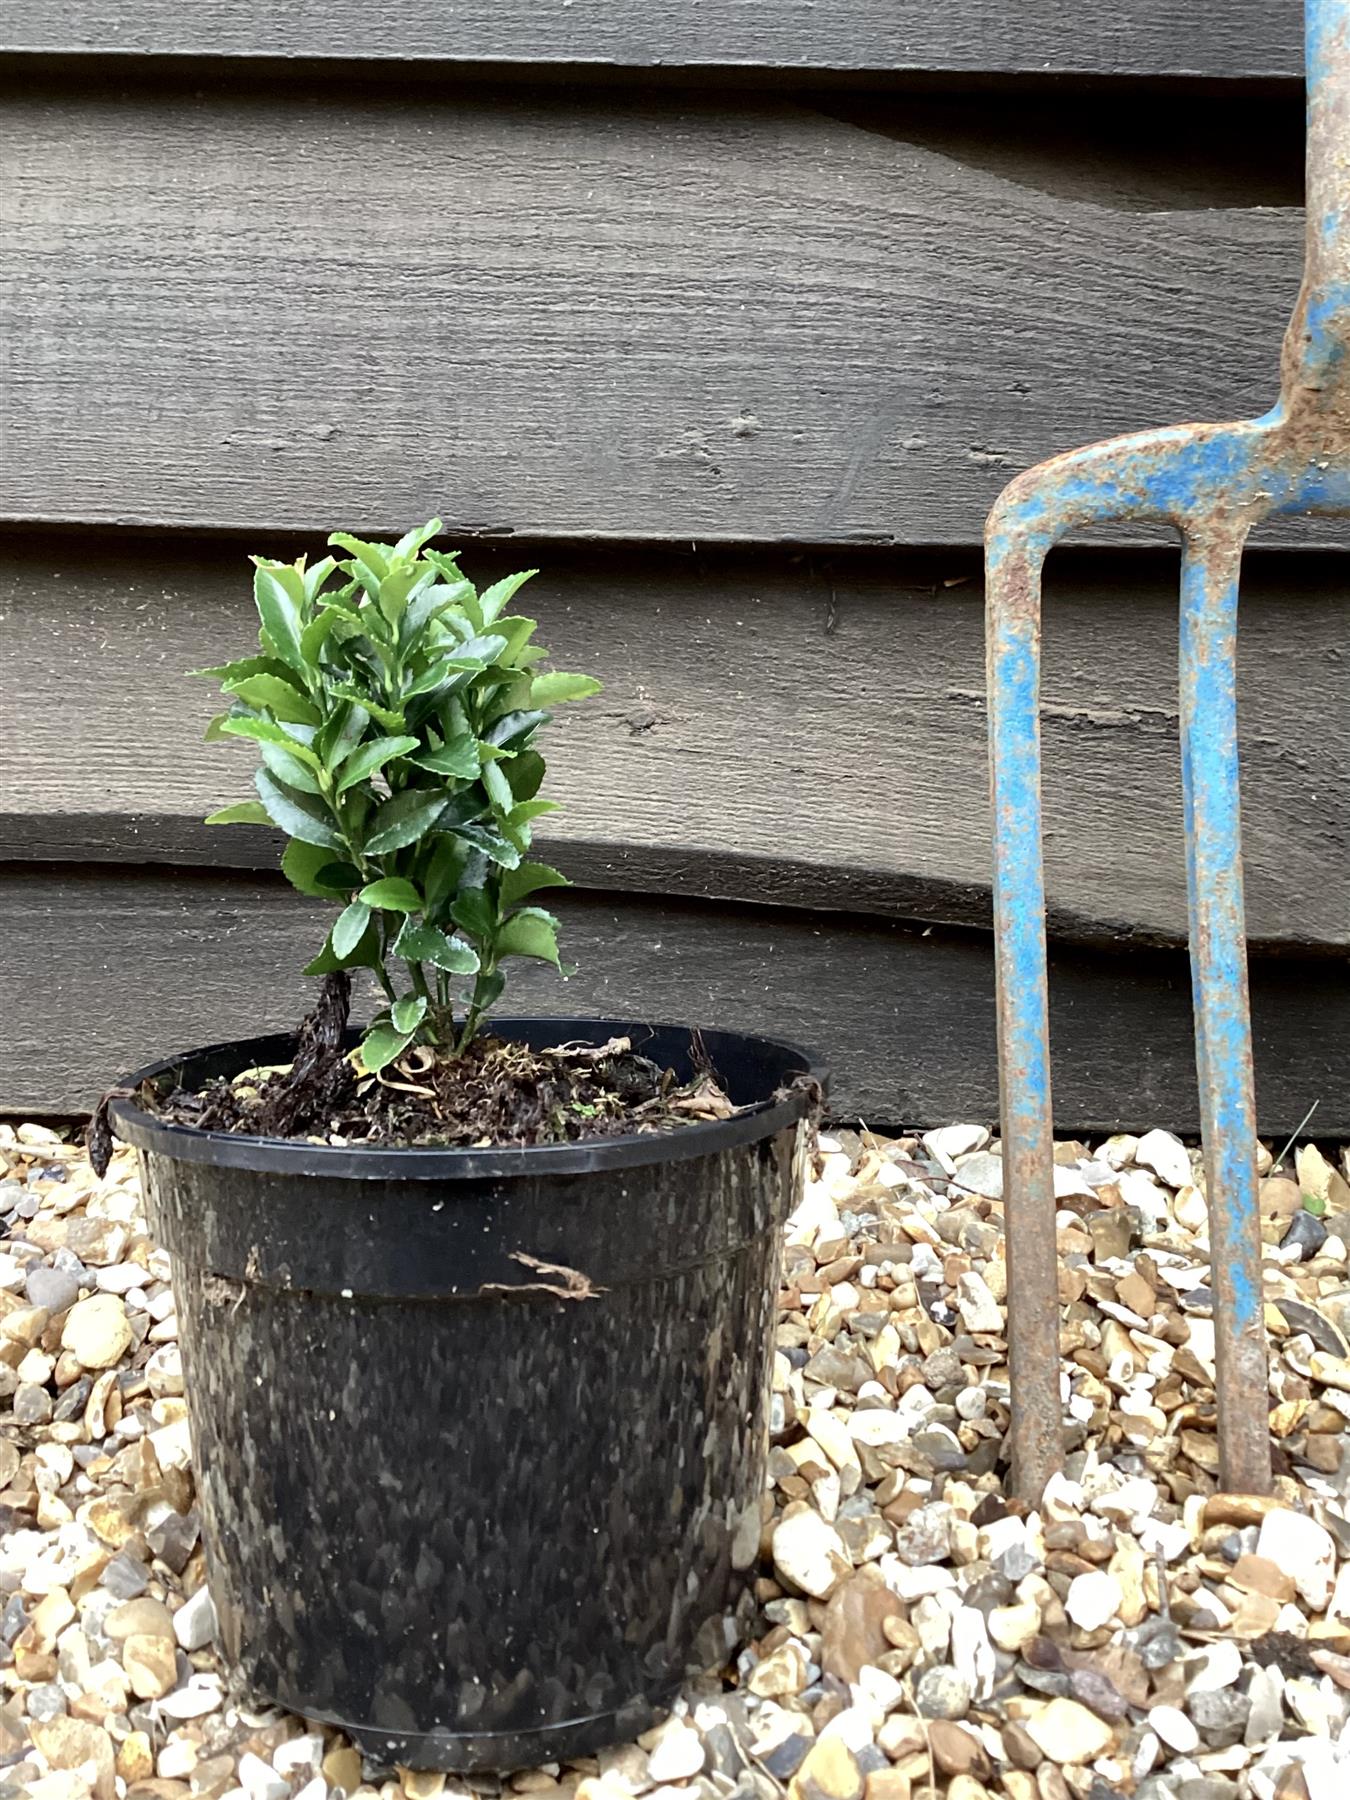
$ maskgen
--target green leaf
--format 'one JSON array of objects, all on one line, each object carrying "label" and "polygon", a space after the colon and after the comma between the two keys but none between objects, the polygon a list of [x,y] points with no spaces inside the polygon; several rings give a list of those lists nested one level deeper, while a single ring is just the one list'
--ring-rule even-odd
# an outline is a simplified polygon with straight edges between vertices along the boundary
[{"label": "green leaf", "polygon": [[546,770],[543,758],[535,750],[526,750],[517,755],[507,771],[513,792],[518,802],[533,798],[541,786]]},{"label": "green leaf", "polygon": [[478,823],[467,823],[453,826],[452,834],[480,850],[493,862],[508,869],[518,866],[520,853],[517,847],[491,828]]},{"label": "green leaf", "polygon": [[509,812],[513,804],[514,796],[507,776],[497,762],[489,761],[482,767],[482,781],[489,798],[497,808],[504,812]]},{"label": "green leaf", "polygon": [[409,995],[401,998],[394,1003],[391,1009],[391,1017],[395,1029],[411,1036],[421,1022],[427,1010],[427,998],[423,995]]},{"label": "green leaf", "polygon": [[221,735],[254,739],[261,743],[279,746],[308,767],[317,770],[321,767],[320,758],[311,747],[294,738],[275,722],[262,718],[235,715],[226,717],[220,728]]},{"label": "green leaf", "polygon": [[426,771],[458,779],[473,780],[479,775],[480,765],[477,741],[470,732],[453,738],[439,748],[409,758],[416,766]]},{"label": "green leaf", "polygon": [[545,888],[571,886],[569,879],[556,869],[538,862],[522,862],[517,869],[504,872],[500,884],[500,904],[503,911],[509,910],[528,894]]},{"label": "green leaf", "polygon": [[428,963],[445,971],[458,974],[475,974],[480,966],[479,956],[470,946],[450,937],[434,926],[415,924],[408,919],[393,946],[394,952],[409,962]]},{"label": "green leaf", "polygon": [[556,922],[550,915],[538,908],[522,908],[506,921],[497,937],[495,948],[498,959],[511,954],[546,960],[561,969],[556,934]]},{"label": "green leaf", "polygon": [[428,831],[446,807],[446,796],[438,789],[409,789],[388,801],[378,809],[373,818],[365,845],[365,853],[369,856],[379,856],[414,843]]},{"label": "green leaf", "polygon": [[495,620],[497,631],[506,637],[506,649],[496,660],[508,667],[513,665],[537,627],[537,621],[519,615]]},{"label": "green leaf", "polygon": [[396,737],[382,737],[361,745],[350,756],[343,766],[337,789],[340,794],[377,773],[388,761],[405,755],[418,747],[420,739],[405,735]]},{"label": "green leaf", "polygon": [[255,772],[255,785],[270,820],[291,836],[310,844],[337,850],[346,849],[345,841],[335,827],[327,808],[320,802],[301,792],[279,782],[265,767]]},{"label": "green leaf", "polygon": [[318,795],[321,791],[319,782],[312,770],[295,753],[301,746],[282,747],[274,743],[264,742],[259,746],[264,766],[280,781],[303,792]]},{"label": "green leaf", "polygon": [[433,518],[423,525],[409,530],[395,545],[393,553],[395,558],[414,558],[427,542],[441,533],[444,528],[440,518]]},{"label": "green leaf", "polygon": [[291,683],[274,675],[258,674],[239,680],[226,681],[225,691],[233,694],[247,705],[269,711],[279,720],[318,726],[321,722],[322,716],[310,700],[300,694]]},{"label": "green leaf", "polygon": [[[334,862],[330,851],[326,847],[312,845],[292,838],[282,855],[281,868],[284,875],[299,891],[308,895],[331,900],[357,884],[360,879],[358,872],[350,866]],[[340,879],[337,871],[343,871]]]},{"label": "green leaf", "polygon": [[466,658],[456,651],[454,655],[438,660],[417,675],[404,691],[402,698],[406,701],[440,689],[462,686],[467,677],[481,672],[484,666],[479,660]]},{"label": "green leaf", "polygon": [[345,968],[361,967],[378,968],[381,963],[381,947],[379,935],[371,922],[356,944],[345,956],[339,956],[335,950],[331,931],[322,950],[305,968],[304,973],[309,976],[326,974]]},{"label": "green leaf", "polygon": [[346,532],[333,532],[327,540],[330,545],[344,549],[379,581],[387,571],[391,546],[363,541]]},{"label": "green leaf", "polygon": [[424,904],[422,896],[412,882],[402,877],[386,877],[370,883],[361,889],[359,897],[368,907],[403,913],[412,913],[422,910]]},{"label": "green leaf", "polygon": [[324,643],[329,635],[342,619],[337,610],[324,608],[305,625],[300,636],[300,651],[302,659],[307,667],[316,667],[319,663]]},{"label": "green leaf", "polygon": [[474,635],[455,647],[455,655],[462,659],[479,663],[485,667],[497,662],[508,647],[508,640],[500,634]]},{"label": "green leaf", "polygon": [[602,684],[594,678],[584,675],[551,671],[535,677],[530,687],[530,701],[533,706],[542,706],[583,699],[602,691]]},{"label": "green leaf", "polygon": [[240,824],[256,824],[267,825],[273,822],[259,801],[249,800],[232,804],[207,816],[203,822],[209,825]]},{"label": "green leaf", "polygon": [[539,572],[531,569],[508,576],[490,586],[478,596],[484,626],[492,624],[505,607],[524,584]]},{"label": "green leaf", "polygon": [[311,568],[302,570],[302,581],[305,600],[312,605],[315,601],[321,588],[337,567],[336,559],[326,556]]},{"label": "green leaf", "polygon": [[405,728],[405,717],[402,711],[389,708],[377,703],[368,695],[344,685],[331,690],[333,697],[346,700],[361,708],[388,730],[395,733],[402,733]]},{"label": "green leaf", "polygon": [[350,902],[333,925],[331,933],[331,942],[334,953],[340,958],[346,957],[356,948],[366,931],[370,921],[370,908],[359,899]]},{"label": "green leaf", "polygon": [[265,656],[251,656],[222,665],[188,670],[190,676],[215,680],[222,683],[243,679],[258,674],[270,674],[282,679],[288,678],[290,672],[285,664],[277,659]]},{"label": "green leaf", "polygon": [[361,704],[346,700],[339,704],[316,734],[312,744],[330,771],[336,770],[355,748],[360,741],[369,722],[369,715]]},{"label": "green leaf", "polygon": [[395,563],[380,582],[376,601],[383,616],[391,626],[397,626],[402,619],[410,599],[435,580],[435,569],[408,564],[400,565]]},{"label": "green leaf", "polygon": [[546,711],[532,710],[510,712],[494,722],[486,734],[486,741],[507,749],[522,747],[529,736],[551,717]]},{"label": "green leaf", "polygon": [[262,623],[279,657],[292,668],[303,675],[307,665],[301,649],[301,606],[303,599],[303,583],[296,569],[285,569],[255,557],[254,600]]},{"label": "green leaf", "polygon": [[209,722],[203,736],[203,742],[211,742],[224,741],[226,735],[223,728],[226,722],[234,716],[229,710],[215,714]]},{"label": "green leaf", "polygon": [[[450,909],[450,917],[474,938],[487,941],[494,936],[498,923],[498,909],[486,888],[465,888],[459,893]],[[503,882],[509,877],[503,875]]]},{"label": "green leaf", "polygon": [[410,603],[404,616],[400,640],[406,648],[414,643],[432,620],[438,618],[452,608],[462,606],[466,597],[473,597],[473,588],[467,580],[461,579],[453,583],[438,583],[421,591]]},{"label": "green leaf", "polygon": [[367,1033],[360,1046],[360,1058],[364,1071],[369,1074],[375,1074],[397,1058],[412,1040],[412,1032],[401,1032],[391,1025],[380,1025],[374,1027]]}]

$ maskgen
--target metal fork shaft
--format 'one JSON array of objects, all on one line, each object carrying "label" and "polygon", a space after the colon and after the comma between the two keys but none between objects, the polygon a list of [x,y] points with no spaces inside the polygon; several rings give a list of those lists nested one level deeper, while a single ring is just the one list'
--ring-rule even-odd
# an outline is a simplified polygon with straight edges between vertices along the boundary
[{"label": "metal fork shaft", "polygon": [[1217,1388],[1221,1482],[1230,1491],[1265,1492],[1272,1481],[1262,1298],[1255,1109],[1243,906],[1235,669],[1239,576],[1245,529],[1217,523],[1193,529],[1186,535],[1181,576],[1180,705],[1193,1004],[1216,1323]]}]

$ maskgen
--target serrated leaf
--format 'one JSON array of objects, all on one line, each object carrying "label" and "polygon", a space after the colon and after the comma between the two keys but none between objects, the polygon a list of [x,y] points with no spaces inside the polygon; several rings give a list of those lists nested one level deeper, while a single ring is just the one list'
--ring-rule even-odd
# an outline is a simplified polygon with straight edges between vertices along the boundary
[{"label": "serrated leaf", "polygon": [[437,927],[414,923],[408,919],[393,946],[394,952],[410,962],[427,963],[451,973],[462,974],[476,973],[481,965],[478,955],[470,946],[448,936]]},{"label": "serrated leaf", "polygon": [[445,793],[435,789],[409,789],[389,800],[377,810],[371,822],[365,845],[365,853],[369,856],[378,856],[407,846],[419,840],[433,825],[446,806]]},{"label": "serrated leaf", "polygon": [[438,660],[429,666],[410,683],[403,693],[403,702],[443,688],[462,686],[465,679],[482,671],[484,664],[476,658],[466,658],[456,650],[455,654]]},{"label": "serrated leaf", "polygon": [[518,866],[520,853],[517,847],[491,828],[478,823],[466,823],[453,826],[452,834],[480,850],[493,862],[507,869]]},{"label": "serrated leaf", "polygon": [[506,921],[496,939],[495,952],[498,958],[510,955],[525,956],[547,961],[561,969],[556,934],[556,921],[548,914],[537,908],[522,908]]},{"label": "serrated leaf", "polygon": [[[287,844],[281,860],[281,870],[286,877],[301,893],[330,900],[354,887],[360,880],[359,873],[350,865],[335,863],[329,849],[293,839]],[[334,875],[324,880],[325,871],[343,871],[343,878],[339,879]]]},{"label": "serrated leaf", "polygon": [[531,799],[537,794],[546,772],[544,760],[537,751],[530,749],[518,754],[507,770],[513,793],[519,802]]},{"label": "serrated leaf", "polygon": [[551,671],[534,677],[530,689],[530,702],[532,706],[545,707],[554,704],[584,699],[602,691],[602,683],[586,675]]},{"label": "serrated leaf", "polygon": [[476,939],[487,940],[494,935],[498,922],[498,909],[491,896],[484,887],[463,889],[457,896],[450,909],[450,915],[454,922]]},{"label": "serrated leaf", "polygon": [[421,526],[411,529],[400,538],[394,547],[393,553],[396,558],[415,557],[425,544],[444,530],[443,522],[438,518],[433,518]]},{"label": "serrated leaf", "polygon": [[409,751],[417,749],[420,739],[405,735],[379,738],[359,746],[342,766],[337,792],[341,794],[360,782],[370,778],[394,758],[406,756]]},{"label": "serrated leaf", "polygon": [[400,1032],[392,1024],[375,1026],[367,1033],[360,1046],[360,1058],[364,1072],[368,1074],[375,1074],[397,1058],[412,1040],[412,1032]]},{"label": "serrated leaf", "polygon": [[278,781],[267,768],[259,768],[255,774],[255,783],[263,806],[272,822],[291,836],[311,844],[335,850],[346,849],[345,841],[333,823],[326,807],[319,801]]},{"label": "serrated leaf", "polygon": [[486,734],[486,741],[507,749],[522,747],[529,736],[551,717],[546,711],[537,710],[511,712],[496,720],[489,728]]},{"label": "serrated leaf", "polygon": [[476,662],[486,667],[497,662],[508,647],[508,641],[504,635],[499,634],[473,635],[456,646],[455,653],[460,658]]},{"label": "serrated leaf", "polygon": [[407,995],[394,1002],[391,1011],[391,1020],[395,1029],[410,1036],[414,1033],[425,1015],[427,1008],[427,998],[423,995]]},{"label": "serrated leaf", "polygon": [[296,759],[316,771],[321,767],[320,758],[310,746],[299,741],[286,732],[279,724],[267,719],[235,715],[227,715],[220,728],[222,736],[246,738],[281,747]]},{"label": "serrated leaf", "polygon": [[391,627],[397,626],[402,619],[409,601],[419,591],[434,581],[436,572],[432,568],[394,562],[378,585],[377,602],[381,613]]},{"label": "serrated leaf", "polygon": [[497,660],[505,666],[512,666],[537,627],[537,621],[521,616],[502,617],[495,621],[497,632],[506,638],[506,648]]},{"label": "serrated leaf", "polygon": [[226,735],[223,728],[226,722],[234,716],[229,710],[215,714],[209,722],[203,735],[203,742],[210,742],[225,741]]},{"label": "serrated leaf", "polygon": [[404,712],[381,705],[368,695],[360,692],[353,688],[344,685],[335,687],[331,690],[333,698],[342,699],[362,708],[389,732],[402,733],[406,724]]},{"label": "serrated leaf", "polygon": [[484,626],[493,624],[503,609],[526,582],[538,574],[538,570],[530,569],[505,577],[481,592],[478,599]]},{"label": "serrated leaf", "polygon": [[235,803],[206,816],[204,823],[208,825],[241,824],[256,824],[267,825],[273,822],[259,800],[249,800]]},{"label": "serrated leaf", "polygon": [[342,701],[316,733],[313,746],[329,770],[334,772],[358,745],[370,720],[363,706],[349,701]]},{"label": "serrated leaf", "polygon": [[340,958],[345,958],[356,948],[366,931],[370,921],[370,908],[358,898],[347,905],[332,927],[331,942],[334,953]]},{"label": "serrated leaf", "polygon": [[362,967],[379,968],[383,960],[379,936],[373,925],[369,923],[356,945],[345,956],[339,956],[334,949],[331,931],[320,953],[306,966],[304,973],[311,976],[331,973],[340,969]]},{"label": "serrated leaf", "polygon": [[383,577],[388,567],[388,560],[392,546],[367,542],[345,532],[333,532],[328,539],[328,544],[345,550],[378,579]]},{"label": "serrated leaf", "polygon": [[386,877],[370,883],[361,889],[359,897],[368,907],[403,913],[410,913],[422,910],[424,902],[422,896],[412,882],[402,877]]},{"label": "serrated leaf", "polygon": [[264,629],[278,656],[294,670],[303,674],[307,666],[301,648],[301,604],[303,600],[303,580],[295,569],[284,569],[255,558],[254,594],[256,606]]},{"label": "serrated leaf", "polygon": [[317,795],[322,791],[314,773],[295,753],[301,747],[294,745],[285,747],[269,742],[261,742],[259,747],[263,764],[281,782],[308,794]]},{"label": "serrated leaf", "polygon": [[494,761],[488,761],[482,768],[481,776],[484,788],[489,798],[497,808],[508,813],[513,805],[514,796],[508,779],[499,764]]},{"label": "serrated leaf", "polygon": [[215,680],[224,683],[259,674],[270,674],[285,680],[289,674],[288,667],[278,659],[266,656],[252,656],[221,665],[195,669],[188,671],[190,676]]},{"label": "serrated leaf", "polygon": [[321,588],[337,567],[336,559],[326,556],[310,568],[302,569],[302,581],[305,600],[312,605],[315,601]]},{"label": "serrated leaf", "polygon": [[249,706],[269,711],[279,720],[318,726],[323,718],[316,707],[289,682],[274,675],[256,674],[237,681],[224,682],[225,691],[232,694]]},{"label": "serrated leaf", "polygon": [[316,667],[320,660],[324,644],[328,636],[341,623],[341,616],[336,610],[324,608],[302,628],[300,639],[300,650],[303,661],[309,667]]},{"label": "serrated leaf", "polygon": [[437,749],[407,758],[422,770],[453,778],[472,780],[478,776],[480,768],[479,754],[477,741],[471,733],[465,733],[450,740]]},{"label": "serrated leaf", "polygon": [[500,904],[503,911],[507,911],[530,893],[546,888],[571,886],[569,879],[551,866],[536,862],[522,862],[517,869],[503,872],[500,884]]}]

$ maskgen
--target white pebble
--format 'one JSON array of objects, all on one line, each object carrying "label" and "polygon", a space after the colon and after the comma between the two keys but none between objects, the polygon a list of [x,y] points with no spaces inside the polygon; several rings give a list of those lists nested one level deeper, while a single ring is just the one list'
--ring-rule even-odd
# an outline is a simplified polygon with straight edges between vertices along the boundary
[{"label": "white pebble", "polygon": [[1104,1570],[1095,1570],[1074,1576],[1064,1603],[1066,1612],[1075,1625],[1085,1631],[1095,1631],[1115,1617],[1123,1603],[1123,1594],[1118,1578]]},{"label": "white pebble", "polygon": [[1278,1508],[1266,1515],[1261,1525],[1256,1554],[1276,1564],[1292,1576],[1300,1595],[1312,1610],[1320,1612],[1326,1608],[1331,1595],[1336,1566],[1335,1544],[1329,1533],[1313,1519],[1287,1508]]},{"label": "white pebble", "polygon": [[1173,1188],[1181,1188],[1192,1181],[1191,1165],[1187,1151],[1177,1138],[1164,1130],[1152,1130],[1143,1136],[1136,1145],[1134,1157],[1135,1163],[1153,1171]]},{"label": "white pebble", "polygon": [[1177,1708],[1163,1705],[1154,1707],[1148,1712],[1147,1720],[1150,1727],[1164,1745],[1180,1755],[1190,1755],[1198,1749],[1200,1742],[1199,1732],[1193,1723]]}]

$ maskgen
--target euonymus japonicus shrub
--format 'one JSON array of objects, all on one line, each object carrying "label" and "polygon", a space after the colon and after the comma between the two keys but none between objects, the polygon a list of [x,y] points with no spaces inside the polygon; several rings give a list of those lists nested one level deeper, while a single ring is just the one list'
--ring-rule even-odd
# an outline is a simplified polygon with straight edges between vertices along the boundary
[{"label": "euonymus japonicus shrub", "polygon": [[357,967],[372,970],[386,998],[360,1045],[365,1070],[376,1072],[417,1042],[451,1057],[466,1047],[503,991],[510,958],[538,957],[560,968],[556,919],[530,897],[567,879],[529,856],[533,822],[556,806],[539,795],[546,767],[535,741],[554,704],[593,695],[601,685],[589,676],[537,669],[548,653],[532,641],[536,621],[506,610],[533,570],[514,574],[478,592],[451,555],[427,547],[442,527],[436,519],[389,545],[334,532],[328,543],[338,552],[309,567],[254,557],[260,655],[196,673],[219,681],[230,704],[208,727],[208,739],[244,738],[258,746],[257,797],[214,812],[206,823],[273,823],[291,838],[280,865],[294,887],[339,909],[322,948],[305,971],[313,976]]}]

